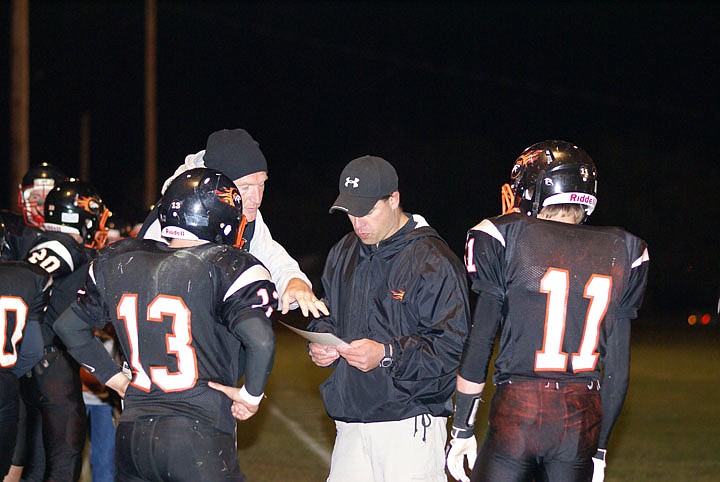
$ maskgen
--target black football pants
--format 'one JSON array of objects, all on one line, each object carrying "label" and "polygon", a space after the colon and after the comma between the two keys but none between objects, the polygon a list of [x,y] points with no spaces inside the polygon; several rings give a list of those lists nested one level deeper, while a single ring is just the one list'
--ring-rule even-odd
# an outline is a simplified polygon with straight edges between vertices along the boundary
[{"label": "black football pants", "polygon": [[[27,415],[28,444],[23,479],[29,481],[42,480],[76,482],[79,478],[86,432],[86,417],[79,374],[79,366],[66,352],[52,349],[45,354],[42,360],[33,368],[31,377],[22,379],[22,395],[26,405]],[[37,459],[36,452],[33,448],[34,434],[38,432],[38,425],[42,426],[42,444],[44,448],[45,462],[44,471],[38,466],[43,462]]]},{"label": "black football pants", "polygon": [[19,400],[18,378],[9,370],[4,369],[0,371],[0,479],[6,474],[10,466],[17,435]]},{"label": "black football pants", "polygon": [[221,481],[244,482],[245,478],[239,464],[235,436],[217,429],[206,423],[183,416],[169,416],[157,417],[151,416],[139,420],[119,422],[116,434],[116,452],[117,482],[164,481],[182,482]]}]

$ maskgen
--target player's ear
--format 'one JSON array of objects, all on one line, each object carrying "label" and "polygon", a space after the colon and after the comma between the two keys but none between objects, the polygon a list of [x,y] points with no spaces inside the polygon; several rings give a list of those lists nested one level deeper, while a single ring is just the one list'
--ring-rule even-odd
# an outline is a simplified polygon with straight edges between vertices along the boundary
[{"label": "player's ear", "polygon": [[392,193],[388,199],[389,204],[392,209],[396,209],[400,204],[400,196],[399,191],[396,191]]}]

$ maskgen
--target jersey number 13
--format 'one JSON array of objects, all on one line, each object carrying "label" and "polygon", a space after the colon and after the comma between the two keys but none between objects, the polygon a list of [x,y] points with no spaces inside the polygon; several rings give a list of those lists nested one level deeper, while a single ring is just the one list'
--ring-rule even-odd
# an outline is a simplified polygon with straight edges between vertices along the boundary
[{"label": "jersey number 13", "polygon": [[132,384],[143,391],[150,392],[152,382],[165,392],[172,392],[186,390],[194,386],[198,378],[197,361],[195,351],[191,344],[192,339],[190,322],[191,316],[190,311],[181,298],[162,294],[156,296],[147,308],[147,320],[151,322],[163,322],[163,316],[172,317],[172,333],[166,337],[166,351],[177,358],[177,371],[171,373],[166,366],[152,366],[147,372],[140,361],[138,333],[138,296],[134,294],[124,294],[117,306],[117,316],[124,321],[130,349],[130,364],[135,372]]}]

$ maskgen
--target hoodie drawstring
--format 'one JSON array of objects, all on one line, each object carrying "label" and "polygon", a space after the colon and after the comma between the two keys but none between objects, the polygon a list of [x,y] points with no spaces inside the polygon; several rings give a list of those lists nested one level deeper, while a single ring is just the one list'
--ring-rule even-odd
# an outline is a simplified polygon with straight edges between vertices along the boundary
[{"label": "hoodie drawstring", "polygon": [[421,419],[421,424],[423,428],[423,436],[422,441],[426,443],[426,438],[427,428],[430,427],[432,420],[429,414],[422,414],[415,416],[414,420],[415,424],[413,437],[417,434],[418,430],[418,417],[422,418]]}]

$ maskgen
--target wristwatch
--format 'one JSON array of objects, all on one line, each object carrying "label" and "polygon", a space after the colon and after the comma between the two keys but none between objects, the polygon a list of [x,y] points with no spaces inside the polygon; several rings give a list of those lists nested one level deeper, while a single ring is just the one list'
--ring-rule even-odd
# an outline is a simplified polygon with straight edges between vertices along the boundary
[{"label": "wristwatch", "polygon": [[393,363],[392,352],[392,344],[385,344],[384,347],[385,351],[384,356],[381,360],[379,364],[379,366],[383,368],[387,368],[391,367]]}]

